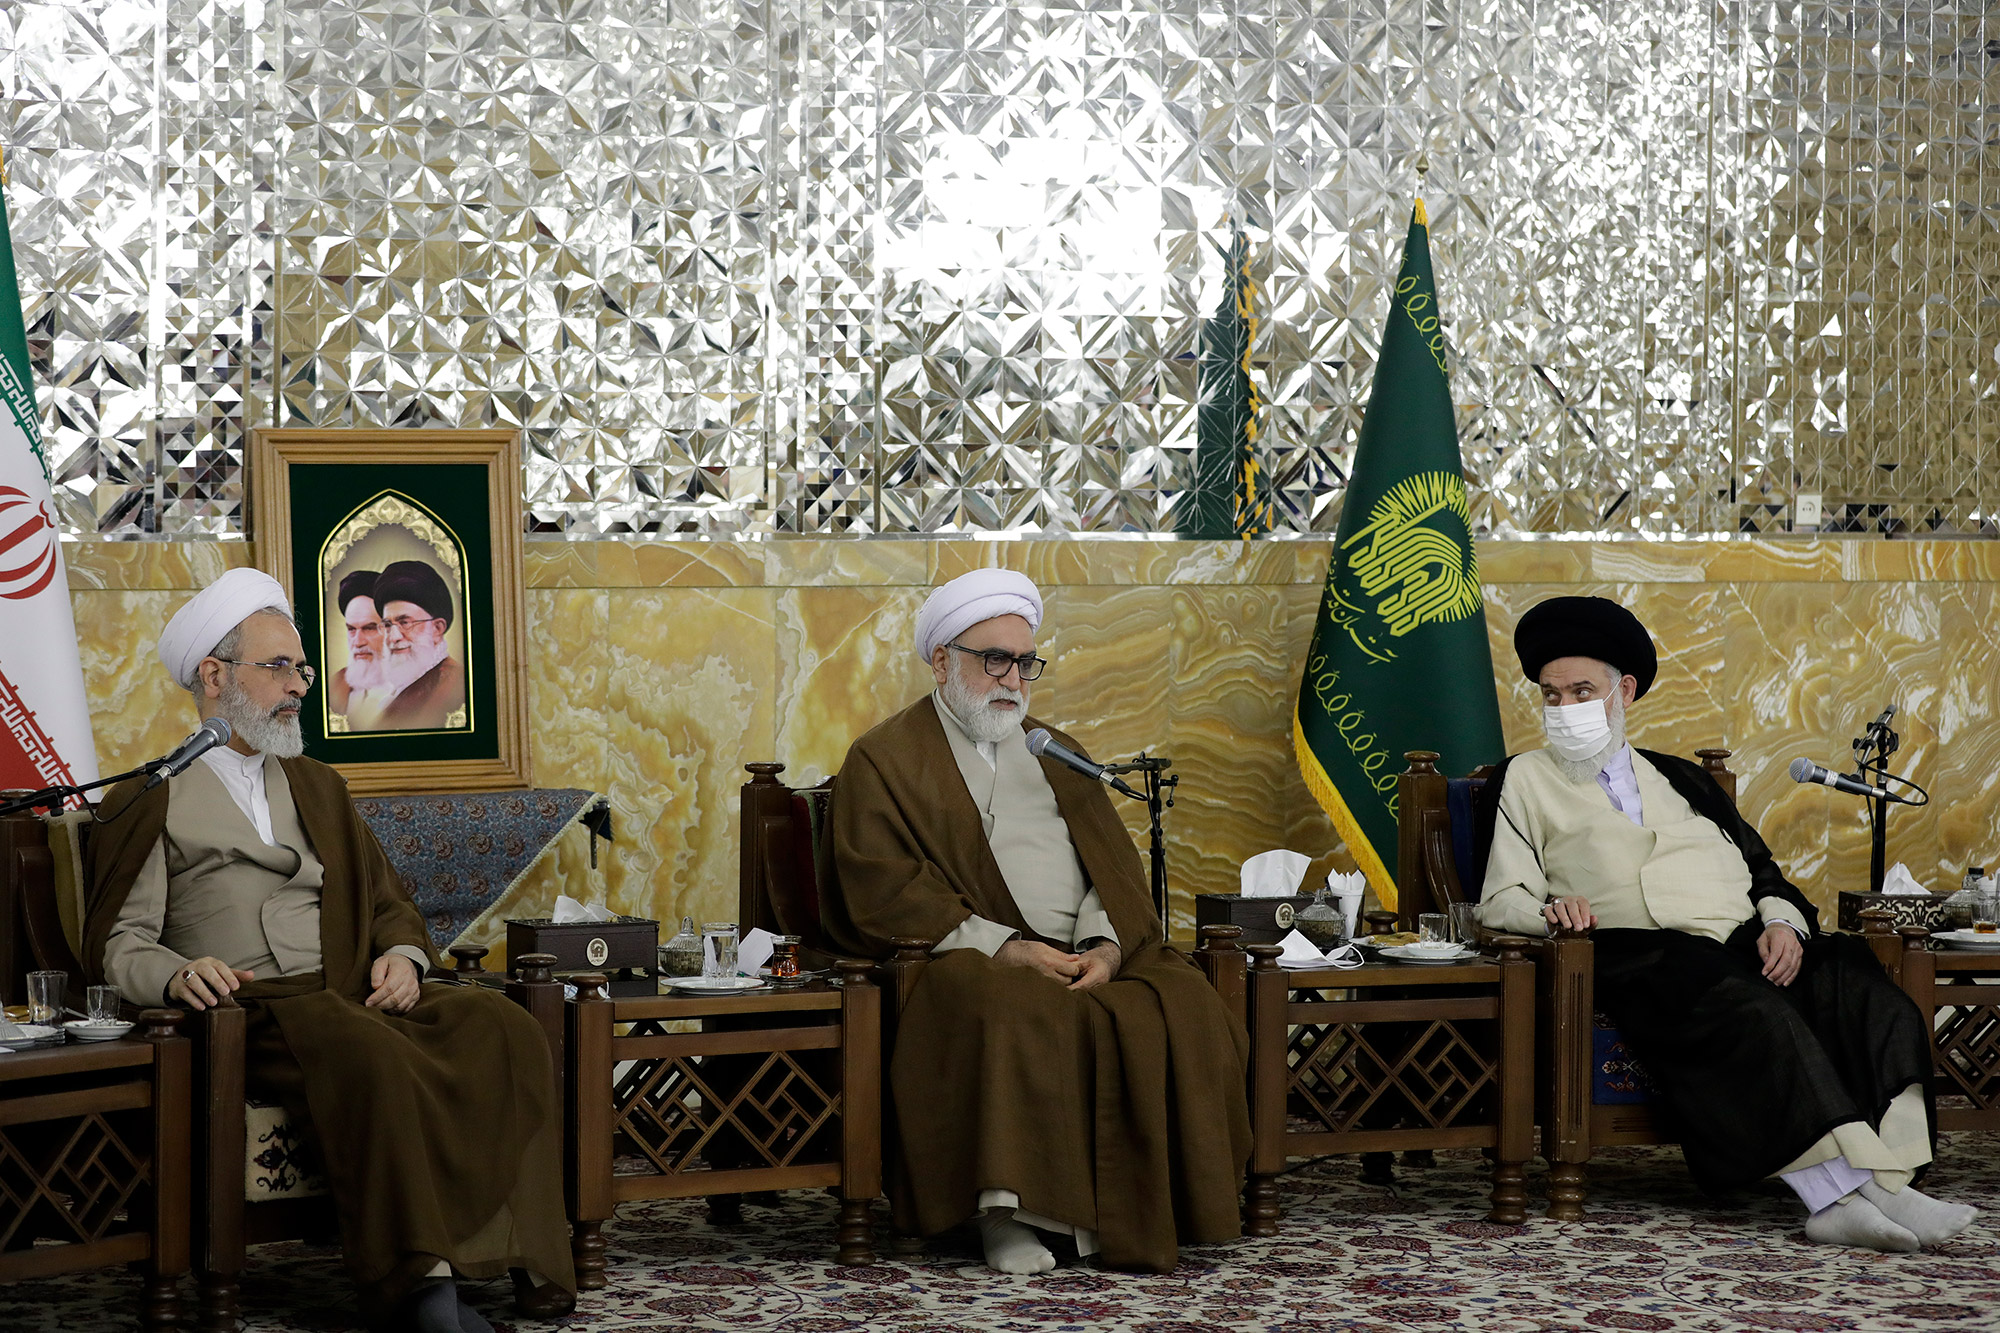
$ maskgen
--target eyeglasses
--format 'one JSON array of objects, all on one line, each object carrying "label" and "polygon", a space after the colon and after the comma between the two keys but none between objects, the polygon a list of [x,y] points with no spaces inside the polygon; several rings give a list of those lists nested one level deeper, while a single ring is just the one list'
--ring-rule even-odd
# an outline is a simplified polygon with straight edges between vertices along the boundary
[{"label": "eyeglasses", "polygon": [[384,620],[376,629],[392,628],[407,638],[416,627],[429,624],[441,620],[441,617],[421,617],[401,616]]},{"label": "eyeglasses", "polygon": [[1039,678],[1046,666],[1046,660],[1032,654],[1016,656],[997,650],[976,650],[951,642],[949,647],[966,654],[981,658],[986,674],[997,679],[1003,678],[1012,670],[1018,669],[1022,682],[1032,682]]},{"label": "eyeglasses", "polygon": [[281,686],[287,683],[291,677],[296,676],[308,690],[312,687],[316,679],[316,669],[308,663],[293,663],[282,661],[270,661],[252,662],[218,658],[213,659],[232,665],[256,666],[272,672]]}]

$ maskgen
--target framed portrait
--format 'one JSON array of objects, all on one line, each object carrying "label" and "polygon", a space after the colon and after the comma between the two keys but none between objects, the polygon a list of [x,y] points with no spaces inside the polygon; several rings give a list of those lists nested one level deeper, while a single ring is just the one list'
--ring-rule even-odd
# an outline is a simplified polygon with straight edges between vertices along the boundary
[{"label": "framed portrait", "polygon": [[495,790],[530,786],[521,540],[521,469],[518,434],[509,430],[264,428],[253,431],[250,467],[255,562],[288,589],[306,654],[320,669],[300,717],[308,754],[339,769],[356,795]]}]

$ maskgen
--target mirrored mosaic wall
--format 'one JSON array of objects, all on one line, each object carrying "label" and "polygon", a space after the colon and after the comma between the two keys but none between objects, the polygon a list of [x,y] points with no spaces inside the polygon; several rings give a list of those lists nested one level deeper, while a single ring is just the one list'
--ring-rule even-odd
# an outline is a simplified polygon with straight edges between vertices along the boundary
[{"label": "mirrored mosaic wall", "polygon": [[1157,532],[1192,473],[1198,321],[1218,303],[1229,220],[1248,230],[1261,283],[1256,361],[1270,481],[1284,532],[1332,529],[1421,165],[1478,523],[1493,534],[1782,531],[1795,491],[1822,494],[1832,528],[1979,531],[2000,503],[2000,6],[1972,1],[1659,5],[1656,0],[1080,0],[1067,4],[813,0],[8,0],[0,5],[0,116],[15,248],[67,526],[117,536],[227,536],[243,531],[246,431],[256,425],[501,424],[527,432],[531,528],[568,535]]}]

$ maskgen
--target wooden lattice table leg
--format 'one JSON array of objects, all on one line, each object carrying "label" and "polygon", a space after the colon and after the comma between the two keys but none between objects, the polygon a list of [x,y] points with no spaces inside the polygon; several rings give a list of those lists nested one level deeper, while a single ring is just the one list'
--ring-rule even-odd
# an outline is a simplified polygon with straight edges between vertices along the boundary
[{"label": "wooden lattice table leg", "polygon": [[1274,1237],[1278,1235],[1281,1212],[1276,1176],[1268,1173],[1250,1172],[1246,1186],[1244,1208],[1245,1230],[1250,1235],[1258,1237]]},{"label": "wooden lattice table leg", "polygon": [[1547,1217],[1559,1221],[1581,1221],[1584,1215],[1585,1173],[1583,1163],[1555,1162],[1550,1165],[1547,1180],[1549,1202]]},{"label": "wooden lattice table leg", "polygon": [[597,1290],[606,1286],[606,1245],[599,1221],[577,1221],[572,1224],[572,1255],[579,1290]]},{"label": "wooden lattice table leg", "polygon": [[1492,1169],[1491,1207],[1486,1220],[1497,1224],[1521,1225],[1526,1219],[1525,1173],[1522,1163],[1495,1160]]},{"label": "wooden lattice table leg", "polygon": [[865,1199],[848,1199],[841,1202],[836,1234],[837,1248],[836,1259],[839,1264],[853,1266],[869,1266],[875,1262],[870,1201]]}]

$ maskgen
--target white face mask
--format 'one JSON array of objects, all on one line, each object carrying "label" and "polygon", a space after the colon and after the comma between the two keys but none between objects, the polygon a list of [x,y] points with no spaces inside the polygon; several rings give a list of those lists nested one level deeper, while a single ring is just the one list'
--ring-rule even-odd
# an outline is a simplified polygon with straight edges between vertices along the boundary
[{"label": "white face mask", "polygon": [[1544,707],[1544,729],[1549,744],[1562,758],[1575,762],[1591,758],[1602,751],[1612,732],[1605,701],[1591,700],[1575,704]]}]

